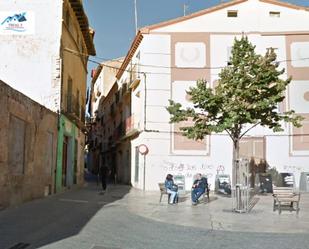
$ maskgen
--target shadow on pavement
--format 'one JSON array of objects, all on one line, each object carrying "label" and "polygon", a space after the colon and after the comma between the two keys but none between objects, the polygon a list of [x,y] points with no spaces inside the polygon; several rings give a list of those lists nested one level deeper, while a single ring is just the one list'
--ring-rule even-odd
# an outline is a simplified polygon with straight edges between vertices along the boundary
[{"label": "shadow on pavement", "polygon": [[107,192],[103,195],[100,194],[100,186],[93,179],[88,179],[87,186],[60,194],[55,195],[23,204],[17,207],[9,208],[0,212],[0,249],[25,249],[36,248],[53,243],[78,234],[83,228],[100,209],[106,205],[123,198],[130,190],[130,186],[108,185]]}]

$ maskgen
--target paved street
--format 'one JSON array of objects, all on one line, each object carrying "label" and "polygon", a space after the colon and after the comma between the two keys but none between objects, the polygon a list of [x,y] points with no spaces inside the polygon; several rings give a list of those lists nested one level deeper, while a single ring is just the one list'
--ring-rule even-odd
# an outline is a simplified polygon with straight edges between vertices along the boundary
[{"label": "paved street", "polygon": [[166,205],[166,197],[159,204],[159,192],[145,192],[118,185],[110,186],[107,194],[99,196],[98,187],[92,182],[86,187],[24,204],[18,207],[0,211],[0,249],[8,249],[19,243],[25,243],[25,247],[13,247],[17,248],[59,248],[63,249],[118,248],[130,248],[134,249],[145,248],[236,248],[278,248],[283,249],[287,248],[300,249],[309,248],[309,212],[306,208],[309,203],[309,195],[302,195],[301,210],[298,218],[294,212],[285,211],[280,215],[272,210],[272,196],[257,196],[257,203],[249,214],[236,214],[231,212],[231,199],[212,195],[210,203],[202,203],[197,206],[191,206],[189,198],[183,198],[177,206]]}]

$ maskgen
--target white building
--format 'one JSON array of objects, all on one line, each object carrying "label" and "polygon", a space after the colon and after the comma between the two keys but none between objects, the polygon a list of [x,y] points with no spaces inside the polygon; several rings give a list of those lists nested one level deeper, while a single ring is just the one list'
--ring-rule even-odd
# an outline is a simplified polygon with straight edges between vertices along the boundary
[{"label": "white building", "polygon": [[[214,186],[215,175],[219,169],[231,175],[232,171],[232,143],[227,134],[216,134],[206,137],[204,141],[195,141],[189,140],[177,133],[180,124],[169,124],[170,116],[166,109],[168,105],[168,99],[172,99],[185,105],[190,105],[185,90],[196,84],[196,80],[203,78],[210,82],[211,87],[215,85],[221,67],[227,65],[234,38],[245,34],[256,47],[256,53],[265,54],[266,50],[271,47],[275,48],[281,67],[286,69],[284,77],[293,76],[293,80],[289,86],[284,103],[279,106],[279,112],[292,109],[305,117],[302,128],[294,128],[289,124],[284,124],[284,132],[274,133],[269,129],[258,127],[250,131],[249,136],[242,139],[241,154],[250,158],[265,159],[271,167],[275,167],[280,172],[289,172],[295,174],[297,183],[301,172],[309,171],[309,60],[303,58],[309,58],[309,9],[274,0],[234,0],[190,15],[143,28],[138,33],[117,75],[118,83],[131,82],[131,112],[135,122],[140,128],[139,136],[131,140],[131,181],[134,187],[150,190],[158,190],[158,182],[163,182],[167,173],[185,176],[187,190],[191,187],[193,174],[200,172],[207,175],[210,183]],[[138,150],[144,148],[139,145],[146,145],[149,151],[144,157]],[[132,72],[139,80],[129,80]]]},{"label": "white building", "polygon": [[[58,140],[53,143],[57,143],[57,161],[53,163],[57,192],[74,184],[82,184],[84,168],[84,148],[85,140],[83,132],[85,128],[84,122],[85,116],[86,88],[88,55],[95,55],[95,50],[93,42],[94,31],[89,26],[88,19],[83,8],[82,0],[18,0],[14,1],[8,0],[1,0],[0,5],[0,79],[37,102],[55,112],[59,112],[58,125]],[[13,113],[16,116],[23,120],[23,117]]]}]

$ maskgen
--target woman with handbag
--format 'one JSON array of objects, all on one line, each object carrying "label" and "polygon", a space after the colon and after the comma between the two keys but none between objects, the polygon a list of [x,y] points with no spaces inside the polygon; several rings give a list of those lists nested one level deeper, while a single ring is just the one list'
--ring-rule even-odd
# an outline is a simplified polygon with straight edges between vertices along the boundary
[{"label": "woman with handbag", "polygon": [[178,199],[178,187],[175,183],[174,185],[173,176],[174,175],[168,174],[166,177],[165,183],[165,187],[167,192],[170,196],[169,200],[169,204],[176,204],[176,203]]}]

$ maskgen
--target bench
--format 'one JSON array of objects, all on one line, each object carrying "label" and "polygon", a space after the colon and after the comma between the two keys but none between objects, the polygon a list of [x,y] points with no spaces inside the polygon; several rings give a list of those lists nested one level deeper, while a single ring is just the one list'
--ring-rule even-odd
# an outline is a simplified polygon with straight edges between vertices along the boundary
[{"label": "bench", "polygon": [[158,183],[160,191],[160,198],[159,202],[161,203],[163,195],[167,195],[168,196],[168,200],[169,200],[170,194],[168,194],[166,190],[165,185],[164,183]]},{"label": "bench", "polygon": [[208,184],[208,188],[206,188],[206,190],[203,194],[203,201],[206,202],[206,195],[207,197],[207,198],[208,203],[210,199],[209,196],[210,189],[209,191],[210,187],[210,184]]},{"label": "bench", "polygon": [[[273,206],[273,211],[276,211],[277,208],[280,215],[281,214],[282,208],[285,207],[289,207],[290,212],[292,211],[296,211],[297,215],[299,212],[300,193],[295,193],[293,188],[287,187],[276,187],[274,188],[273,189],[273,195],[274,199]],[[294,202],[296,205],[295,210],[294,208]]]}]

